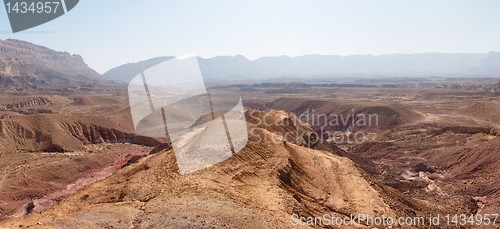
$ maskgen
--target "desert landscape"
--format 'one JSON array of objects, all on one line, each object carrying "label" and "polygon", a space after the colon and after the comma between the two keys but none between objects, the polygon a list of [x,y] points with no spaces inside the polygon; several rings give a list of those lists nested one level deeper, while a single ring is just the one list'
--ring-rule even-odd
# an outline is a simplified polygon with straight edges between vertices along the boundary
[{"label": "desert landscape", "polygon": [[[452,78],[440,76],[418,77],[302,77],[244,79],[237,81],[218,76],[210,67],[221,60],[199,60],[202,73],[207,72],[209,91],[241,97],[245,111],[249,141],[242,151],[215,165],[189,174],[180,174],[176,158],[168,138],[142,136],[136,133],[131,114],[126,83],[139,72],[172,57],[162,57],[139,63],[120,66],[103,75],[89,68],[81,57],[18,40],[0,40],[0,228],[279,228],[336,227],[330,225],[298,223],[294,216],[306,218],[332,214],[342,217],[357,217],[361,215],[417,218],[422,216],[456,214],[499,214],[500,207],[500,80],[496,78]],[[427,223],[420,225],[390,225],[394,228],[478,227],[474,225],[431,226]],[[362,221],[349,226],[355,228],[385,228],[389,225],[376,225]],[[201,126],[207,117],[201,117],[192,127]],[[499,221],[485,227],[498,228]]]}]

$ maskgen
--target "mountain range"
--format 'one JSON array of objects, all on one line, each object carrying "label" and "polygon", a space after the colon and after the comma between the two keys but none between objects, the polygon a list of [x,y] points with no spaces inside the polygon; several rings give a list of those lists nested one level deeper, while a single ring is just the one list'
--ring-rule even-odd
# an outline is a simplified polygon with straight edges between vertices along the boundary
[{"label": "mountain range", "polygon": [[[283,56],[271,57],[263,57],[252,61],[242,55],[232,56],[219,56],[211,58],[198,58],[200,69],[205,79],[210,82],[233,80],[256,80],[290,78],[317,78],[364,77],[368,78],[385,77],[500,77],[500,52],[491,52],[482,54],[436,53],[408,54],[338,56],[330,55],[308,55],[296,57]],[[66,52],[59,52],[42,46],[19,40],[8,39],[0,41],[0,87],[5,88],[83,87],[93,87],[97,85],[118,85],[120,81],[125,83],[144,70],[173,57],[166,56],[158,57],[134,63],[125,64],[111,69],[102,75],[90,68],[79,55],[72,55]]]},{"label": "mountain range", "polygon": [[[371,55],[338,56],[328,55],[310,55],[295,57],[284,56],[270,57],[263,57],[252,61],[242,55],[232,56],[219,56],[206,59],[199,57],[198,62],[205,79],[212,80],[241,80],[287,78],[324,78],[347,77],[461,77],[500,77],[500,52],[490,52],[481,54],[461,54],[433,53],[411,54],[395,54],[375,56]],[[111,79],[127,82],[141,71],[160,62],[168,59],[168,57],[148,59],[136,64],[128,64],[117,67],[104,74]]]},{"label": "mountain range", "polygon": [[103,75],[112,80],[120,81],[128,83],[132,78],[140,73],[144,70],[174,57],[169,57],[163,56],[165,57],[159,57],[153,58],[135,63],[129,63],[110,69]]}]

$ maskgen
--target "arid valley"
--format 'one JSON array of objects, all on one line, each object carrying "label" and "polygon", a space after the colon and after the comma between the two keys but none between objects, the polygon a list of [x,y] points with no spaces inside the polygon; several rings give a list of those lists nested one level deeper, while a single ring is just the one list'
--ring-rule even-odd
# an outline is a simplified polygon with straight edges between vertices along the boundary
[{"label": "arid valley", "polygon": [[[142,136],[134,131],[126,83],[112,80],[93,71],[78,57],[25,42],[9,40],[0,42],[0,86],[0,228],[279,228],[336,227],[327,225],[294,224],[293,215],[305,218],[333,214],[343,218],[360,215],[419,218],[431,215],[464,214],[487,214],[494,215],[500,212],[500,81],[494,78],[401,77],[288,78],[267,80],[215,80],[208,89],[242,98],[249,136],[248,145],[227,160],[189,174],[180,174],[169,139]],[[424,225],[391,225],[395,228],[477,227],[468,225],[431,226],[426,220]],[[385,225],[374,226],[363,222],[349,226],[356,228],[389,227]],[[498,228],[499,220],[488,228]]]}]

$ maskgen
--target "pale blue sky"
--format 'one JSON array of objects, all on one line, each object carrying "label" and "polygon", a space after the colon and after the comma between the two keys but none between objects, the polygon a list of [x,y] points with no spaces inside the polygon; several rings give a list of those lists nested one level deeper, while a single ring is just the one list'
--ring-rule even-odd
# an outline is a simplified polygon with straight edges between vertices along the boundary
[{"label": "pale blue sky", "polygon": [[80,0],[79,4],[71,11],[58,19],[24,32],[12,35],[4,7],[0,9],[0,39],[12,38],[25,40],[58,50],[82,55],[88,64],[101,73],[118,65],[164,55],[181,55],[193,52],[202,57],[241,54],[253,59],[263,56],[318,54],[334,54],[339,55],[438,52],[460,52],[473,53],[493,51],[500,51],[500,0],[379,0],[347,0],[343,1],[321,0],[187,0]]}]

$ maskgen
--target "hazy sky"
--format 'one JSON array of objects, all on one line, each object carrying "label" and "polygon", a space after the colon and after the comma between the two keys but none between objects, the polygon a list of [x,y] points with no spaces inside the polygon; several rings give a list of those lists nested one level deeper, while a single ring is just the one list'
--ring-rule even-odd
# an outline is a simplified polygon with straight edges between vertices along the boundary
[{"label": "hazy sky", "polygon": [[12,35],[4,7],[0,8],[0,39],[12,38],[25,40],[57,50],[82,55],[89,65],[101,73],[118,65],[164,55],[181,55],[193,52],[202,57],[241,54],[253,59],[263,56],[317,54],[335,54],[339,55],[438,52],[477,52],[500,51],[500,1],[494,0],[362,0],[333,1],[329,0],[247,0],[243,1],[229,0],[144,0],[140,1],[124,0],[80,0],[79,4],[65,15],[41,26]]}]

